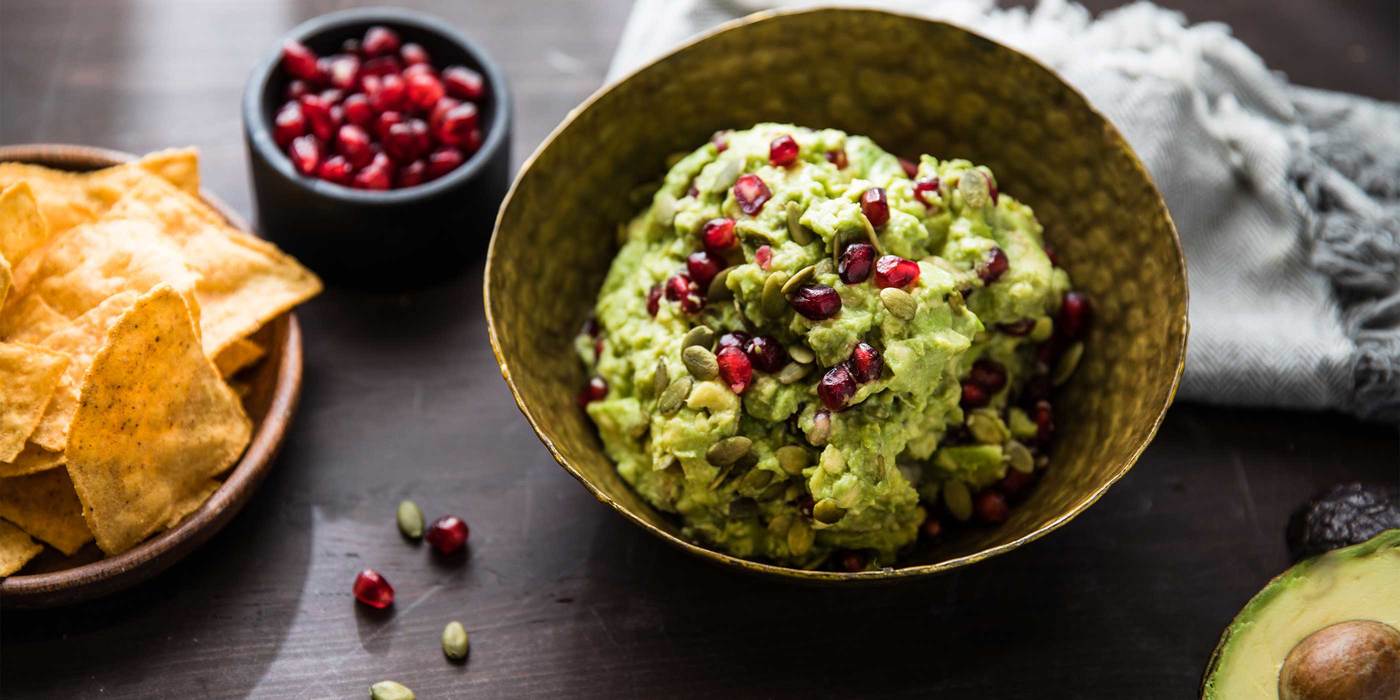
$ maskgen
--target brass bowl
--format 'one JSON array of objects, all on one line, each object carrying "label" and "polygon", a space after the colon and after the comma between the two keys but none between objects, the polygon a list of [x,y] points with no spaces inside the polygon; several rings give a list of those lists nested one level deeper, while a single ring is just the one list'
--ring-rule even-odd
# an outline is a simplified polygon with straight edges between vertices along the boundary
[{"label": "brass bowl", "polygon": [[[855,8],[760,13],[717,28],[590,97],[549,136],[521,170],[499,216],[486,263],[485,303],[493,350],[519,406],[555,459],[602,501],[664,541],[715,563],[777,577],[822,582],[904,579],[939,573],[1009,551],[1060,527],[1093,503],[1134,464],[1154,435],[1175,393],[1183,366],[1187,331],[1187,288],[1184,255],[1164,202],[1147,172],[1116,129],[1056,74],[1026,56],[958,27],[910,16]],[[991,166],[1002,189],[1032,206],[1078,288],[1092,295],[1097,313],[1082,365],[1057,398],[1057,441],[1046,476],[1002,527],[970,529],[909,554],[899,567],[851,574],[801,570],[733,557],[683,539],[678,525],[647,504],[620,479],[575,396],[585,377],[571,345],[616,251],[615,229],[638,212],[628,192],[664,174],[666,155],[701,145],[719,128],[743,128],[768,120],[867,135],[893,153],[962,157]]]}]

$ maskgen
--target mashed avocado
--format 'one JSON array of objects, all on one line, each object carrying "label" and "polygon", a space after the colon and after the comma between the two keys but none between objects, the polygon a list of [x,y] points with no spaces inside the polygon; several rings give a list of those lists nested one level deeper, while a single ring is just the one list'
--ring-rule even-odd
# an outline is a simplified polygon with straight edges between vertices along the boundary
[{"label": "mashed avocado", "polygon": [[595,377],[582,398],[620,475],[653,506],[679,516],[687,536],[738,556],[806,567],[821,566],[834,551],[860,551],[863,563],[887,565],[916,538],[930,508],[958,520],[970,519],[972,496],[1005,479],[1009,470],[1030,473],[1044,446],[1048,419],[1018,399],[1028,382],[1049,382],[1045,356],[1037,360],[1037,345],[1049,340],[1069,279],[1045,254],[1040,226],[1029,208],[997,190],[991,171],[964,161],[922,157],[912,178],[901,161],[863,136],[765,123],[748,130],[727,132],[676,161],[644,211],[622,228],[622,245],[598,296],[594,320],[576,345]]}]

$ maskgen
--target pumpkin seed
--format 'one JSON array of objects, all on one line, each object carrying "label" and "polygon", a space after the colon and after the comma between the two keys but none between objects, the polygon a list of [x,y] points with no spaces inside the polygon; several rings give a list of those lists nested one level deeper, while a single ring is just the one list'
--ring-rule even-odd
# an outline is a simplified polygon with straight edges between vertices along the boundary
[{"label": "pumpkin seed", "polygon": [[754,469],[745,475],[741,483],[741,488],[747,492],[751,492],[760,491],[770,485],[774,476],[773,472],[761,469]]},{"label": "pumpkin seed", "polygon": [[780,467],[787,473],[794,476],[799,476],[805,468],[811,464],[811,455],[805,448],[795,445],[788,445],[777,449],[775,454]]},{"label": "pumpkin seed", "polygon": [[1043,342],[1047,340],[1053,335],[1054,325],[1052,319],[1047,316],[1043,316],[1036,319],[1035,323],[1029,335],[1031,341],[1037,343]]},{"label": "pumpkin seed", "polygon": [[1019,442],[1013,440],[1006,443],[1004,447],[1004,453],[1010,466],[1019,472],[1028,474],[1034,472],[1034,457],[1026,446]]},{"label": "pumpkin seed", "polygon": [[950,292],[947,298],[947,302],[950,308],[955,315],[961,315],[965,310],[966,306],[964,296],[958,289]]},{"label": "pumpkin seed", "polygon": [[785,296],[793,292],[800,286],[815,276],[816,265],[809,265],[799,270],[788,278],[781,288],[781,292]]},{"label": "pumpkin seed", "polygon": [[998,446],[1010,438],[1010,432],[1000,418],[993,412],[985,410],[978,410],[970,413],[967,418],[966,425],[970,433],[979,443]]},{"label": "pumpkin seed", "polygon": [[807,438],[810,444],[814,446],[819,447],[826,445],[830,437],[831,427],[829,414],[822,412],[818,412],[814,417],[812,429],[807,432]]},{"label": "pumpkin seed", "polygon": [[1024,410],[1018,407],[1011,407],[1008,411],[1008,426],[1013,437],[1019,440],[1027,440],[1037,436],[1039,429],[1037,425]]},{"label": "pumpkin seed", "polygon": [[706,348],[696,345],[692,345],[684,349],[682,353],[683,364],[692,376],[699,380],[704,381],[715,378],[718,374],[718,366],[716,356]]},{"label": "pumpkin seed", "polygon": [[741,497],[729,503],[728,513],[731,518],[748,518],[758,515],[758,507],[757,503],[754,499],[747,497]]},{"label": "pumpkin seed", "polygon": [[693,385],[692,379],[686,375],[671,382],[658,398],[657,409],[661,414],[669,416],[679,410],[689,395]]},{"label": "pumpkin seed", "polygon": [[707,326],[703,325],[699,325],[692,328],[684,335],[682,343],[682,349],[694,346],[698,346],[707,349],[712,347],[715,337],[715,333]]},{"label": "pumpkin seed", "polygon": [[461,660],[466,658],[469,648],[469,636],[461,622],[451,621],[445,626],[441,639],[441,643],[444,654],[451,660]]},{"label": "pumpkin seed", "polygon": [[847,511],[830,498],[824,498],[815,503],[813,509],[813,517],[819,522],[826,524],[834,524],[843,518]]},{"label": "pumpkin seed", "polygon": [[1084,346],[1083,342],[1075,342],[1067,348],[1056,364],[1052,377],[1053,386],[1060,386],[1067,382],[1075,371],[1083,356]]},{"label": "pumpkin seed", "polygon": [[660,396],[665,390],[670,382],[668,367],[664,360],[658,360],[657,366],[653,376],[652,385],[652,391],[654,396]]},{"label": "pumpkin seed", "polygon": [[719,272],[712,280],[706,292],[706,299],[709,301],[722,301],[728,299],[733,298],[733,294],[727,285],[727,278],[732,268],[727,266]]},{"label": "pumpkin seed", "polygon": [[787,489],[787,485],[786,481],[780,481],[771,484],[758,496],[759,500],[764,501],[770,501],[778,499]]},{"label": "pumpkin seed", "polygon": [[790,553],[794,556],[801,556],[809,551],[814,541],[815,533],[804,519],[799,518],[794,521],[787,531],[787,542]]},{"label": "pumpkin seed", "polygon": [[416,697],[412,690],[401,684],[394,681],[385,680],[374,684],[370,688],[370,696],[371,700],[415,700]]},{"label": "pumpkin seed", "polygon": [[795,344],[788,347],[787,350],[790,358],[794,361],[801,364],[810,364],[815,361],[815,354],[803,344]]},{"label": "pumpkin seed", "polygon": [[1036,469],[1043,469],[1047,467],[1049,463],[1049,459],[1048,455],[1042,454],[1035,457],[1035,465]]},{"label": "pumpkin seed", "polygon": [[800,203],[793,201],[788,201],[786,207],[789,238],[800,245],[807,245],[814,240],[812,232],[799,222],[803,212]]},{"label": "pumpkin seed", "polygon": [[913,320],[917,314],[918,306],[917,300],[907,292],[895,287],[888,287],[881,290],[879,294],[881,302],[890,313],[898,318],[907,321]]},{"label": "pumpkin seed", "polygon": [[988,178],[978,170],[968,170],[961,175],[958,185],[958,191],[962,196],[965,206],[972,209],[979,209],[991,203]]},{"label": "pumpkin seed", "polygon": [[416,540],[422,536],[424,524],[424,517],[420,508],[412,500],[404,500],[398,506],[396,515],[398,528],[404,537]]},{"label": "pumpkin seed", "polygon": [[970,491],[965,483],[955,480],[951,480],[944,483],[942,491],[945,505],[950,513],[959,521],[967,521],[972,515],[972,504]]},{"label": "pumpkin seed", "polygon": [[776,243],[769,233],[750,220],[739,220],[735,226],[735,231],[739,238],[745,242],[755,246],[766,245],[772,245]]},{"label": "pumpkin seed", "polygon": [[863,225],[864,231],[871,245],[875,248],[877,255],[883,255],[884,251],[874,228],[868,218],[863,215],[860,218]]},{"label": "pumpkin seed", "polygon": [[839,270],[840,258],[845,249],[844,240],[844,236],[842,230],[836,230],[833,234],[829,241],[830,249],[830,262]]},{"label": "pumpkin seed", "polygon": [[783,291],[784,285],[787,280],[786,272],[772,272],[765,280],[761,295],[761,309],[764,315],[774,318],[780,316],[787,307],[787,301]]},{"label": "pumpkin seed", "polygon": [[706,452],[706,458],[709,463],[716,466],[727,466],[732,465],[748,454],[752,446],[752,442],[748,437],[740,436],[732,436],[721,440],[712,445]]}]

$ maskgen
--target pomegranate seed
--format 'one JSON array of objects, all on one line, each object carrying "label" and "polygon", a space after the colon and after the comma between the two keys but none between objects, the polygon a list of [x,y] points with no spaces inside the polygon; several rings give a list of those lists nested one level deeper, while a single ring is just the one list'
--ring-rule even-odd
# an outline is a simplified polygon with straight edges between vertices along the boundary
[{"label": "pomegranate seed", "polygon": [[463,103],[446,111],[442,116],[439,128],[433,132],[441,142],[450,145],[457,145],[469,140],[472,132],[478,129],[478,112],[476,106],[470,103]]},{"label": "pomegranate seed", "polygon": [[322,141],[329,141],[334,134],[332,119],[330,112],[330,104],[317,95],[308,94],[299,99],[301,110],[311,131]]},{"label": "pomegranate seed", "polygon": [[879,379],[883,371],[883,360],[880,352],[868,343],[859,342],[853,351],[850,363],[852,373],[857,381],[861,383],[867,383]]},{"label": "pomegranate seed", "polygon": [[1058,267],[1061,265],[1058,257],[1057,251],[1054,246],[1046,242],[1043,246],[1043,250],[1053,266]]},{"label": "pomegranate seed", "polygon": [[934,516],[929,516],[922,524],[920,528],[920,532],[923,537],[930,540],[938,538],[942,531],[942,525],[940,520]]},{"label": "pomegranate seed", "polygon": [[485,95],[484,81],[480,73],[463,66],[451,66],[442,71],[441,78],[447,93],[457,98],[465,100],[478,101]]},{"label": "pomegranate seed", "polygon": [[601,333],[601,327],[597,320],[596,316],[589,316],[585,321],[580,332],[594,338],[598,338]]},{"label": "pomegranate seed", "polygon": [[345,157],[347,161],[355,167],[361,168],[369,164],[374,154],[371,148],[369,136],[364,129],[353,124],[345,124],[337,131],[336,152]]},{"label": "pomegranate seed", "polygon": [[360,72],[362,76],[381,78],[388,75],[396,75],[402,72],[402,65],[395,56],[381,56],[372,58],[362,63]]},{"label": "pomegranate seed", "polygon": [[[425,73],[416,73],[405,78],[408,98],[411,103],[420,109],[429,109],[440,99],[444,96],[445,92],[443,85],[436,76]],[[414,68],[423,66],[420,64]]]},{"label": "pomegranate seed", "polygon": [[585,386],[578,395],[578,402],[580,406],[585,406],[590,403],[605,398],[608,392],[608,384],[601,376],[594,376],[588,380]]},{"label": "pomegranate seed", "polygon": [[462,550],[469,537],[469,529],[466,523],[458,517],[448,515],[439,518],[433,522],[425,533],[424,538],[439,554],[446,556],[454,554]]},{"label": "pomegranate seed", "polygon": [[1035,319],[1026,318],[1010,323],[998,324],[997,329],[1006,334],[1018,337],[1022,337],[1028,334],[1034,329],[1035,323]]},{"label": "pomegranate seed", "polygon": [[421,156],[428,150],[430,143],[427,126],[421,119],[411,118],[400,123],[390,126],[383,144],[386,153],[395,160],[404,163],[411,161]]},{"label": "pomegranate seed", "polygon": [[357,56],[348,54],[339,54],[331,58],[329,68],[329,82],[332,87],[344,90],[350,89],[358,83],[358,75],[360,67],[360,61]]},{"label": "pomegranate seed", "polygon": [[853,573],[864,571],[867,565],[867,558],[863,553],[853,550],[845,550],[838,554],[837,562],[840,569],[846,572]]},{"label": "pomegranate seed", "polygon": [[1063,296],[1056,326],[1057,331],[1066,338],[1073,340],[1081,338],[1087,330],[1092,320],[1092,305],[1087,296],[1077,291],[1068,291]]},{"label": "pomegranate seed", "polygon": [[392,110],[381,112],[378,116],[375,123],[375,133],[379,141],[384,142],[387,138],[389,130],[394,125],[402,123],[404,116],[399,112]]},{"label": "pomegranate seed", "polygon": [[405,66],[401,74],[406,81],[410,78],[417,75],[425,75],[437,78],[437,73],[431,65],[423,64],[414,64]]},{"label": "pomegranate seed", "polygon": [[1002,389],[1007,384],[1007,372],[1005,366],[994,360],[984,358],[975,361],[969,373],[969,380],[985,390],[990,394],[994,394]]},{"label": "pomegranate seed", "polygon": [[1054,335],[1052,338],[1036,347],[1036,358],[1041,367],[1046,368],[1053,367],[1057,362],[1063,351],[1066,344],[1065,338],[1061,335]]},{"label": "pomegranate seed", "polygon": [[753,366],[761,371],[772,373],[779,371],[788,364],[789,358],[785,349],[776,339],[769,336],[755,336],[747,341],[744,350]]},{"label": "pomegranate seed", "polygon": [[939,192],[940,182],[936,176],[932,178],[916,180],[913,187],[913,194],[916,199],[927,207],[931,207],[935,204],[929,200],[928,197]]},{"label": "pomegranate seed", "polygon": [[977,408],[986,406],[990,399],[990,394],[981,386],[969,380],[962,382],[962,386],[961,405],[965,408]]},{"label": "pomegranate seed", "polygon": [[284,98],[287,100],[297,100],[302,96],[310,92],[310,87],[308,83],[300,79],[296,79],[289,82],[288,86],[284,92]]},{"label": "pomegranate seed", "polygon": [[717,218],[707,221],[702,228],[702,241],[707,252],[716,257],[721,257],[733,248],[737,242],[737,237],[735,233],[735,222],[728,218]]},{"label": "pomegranate seed", "polygon": [[306,133],[306,122],[299,104],[295,102],[289,102],[279,110],[274,120],[274,139],[280,148],[286,148],[297,137]]},{"label": "pomegranate seed", "polygon": [[687,260],[687,270],[691,279],[693,280],[700,290],[708,290],[710,283],[722,268],[721,263],[704,251],[699,251],[688,255]]},{"label": "pomegranate seed", "polygon": [[430,58],[426,50],[420,45],[416,43],[405,43],[400,50],[400,56],[406,65],[429,64]]},{"label": "pomegranate seed", "polygon": [[394,603],[394,589],[382,575],[373,569],[365,569],[356,576],[353,586],[353,594],[360,603],[378,609],[386,608]]},{"label": "pomegranate seed", "polygon": [[841,410],[845,407],[846,403],[855,393],[858,387],[857,383],[846,363],[842,363],[828,370],[821,379],[818,385],[818,393],[824,405],[829,409],[835,411]]},{"label": "pomegranate seed", "polygon": [[979,521],[988,525],[998,525],[1005,522],[1009,514],[1009,510],[1006,499],[1000,492],[991,489],[987,489],[977,494],[974,501],[974,511]]},{"label": "pomegranate seed", "polygon": [[407,89],[405,81],[398,74],[388,74],[380,78],[378,90],[369,94],[372,107],[381,112],[396,110],[406,107]]},{"label": "pomegranate seed", "polygon": [[990,284],[996,281],[1003,276],[1009,267],[1009,261],[1003,250],[998,247],[993,247],[988,253],[986,259],[977,266],[977,274],[985,283]]},{"label": "pomegranate seed", "polygon": [[722,347],[716,355],[720,376],[734,393],[741,394],[747,389],[752,380],[753,369],[751,361],[745,351],[736,347]]},{"label": "pomegranate seed", "polygon": [[748,333],[741,331],[731,331],[723,334],[718,338],[717,345],[718,348],[734,347],[742,349],[746,347],[751,338]]},{"label": "pomegranate seed", "polygon": [[346,38],[341,45],[341,52],[354,55],[358,57],[362,57],[362,48],[358,39],[352,38]]},{"label": "pomegranate seed", "polygon": [[847,155],[844,149],[827,151],[825,155],[827,160],[839,169],[845,169],[848,164],[848,160]]},{"label": "pomegranate seed", "polygon": [[317,74],[315,78],[312,82],[315,87],[324,87],[329,81],[330,77],[331,59],[328,57],[319,57],[316,62]]},{"label": "pomegranate seed", "polygon": [[796,162],[799,152],[799,144],[789,135],[783,135],[773,140],[770,144],[769,159],[771,164],[776,167],[786,167]]},{"label": "pomegranate seed", "polygon": [[734,195],[742,211],[749,216],[753,216],[757,214],[771,197],[771,192],[761,178],[753,174],[744,174],[739,177],[733,187]]},{"label": "pomegranate seed", "polygon": [[825,320],[834,316],[842,309],[842,301],[840,295],[831,287],[819,284],[802,285],[788,297],[790,305],[806,318],[813,320]]},{"label": "pomegranate seed", "polygon": [[1047,400],[1040,400],[1035,403],[1031,412],[1038,429],[1036,439],[1042,444],[1047,444],[1053,436],[1055,429],[1053,418],[1053,409],[1051,403]]},{"label": "pomegranate seed", "polygon": [[860,205],[863,212],[874,228],[881,228],[888,222],[890,215],[889,206],[884,188],[875,187],[867,190],[860,196]]},{"label": "pomegranate seed", "polygon": [[421,184],[427,180],[426,166],[423,160],[419,159],[411,162],[403,166],[399,169],[395,178],[395,186],[401,188],[411,187]]},{"label": "pomegranate seed", "polygon": [[1023,495],[1034,482],[1034,476],[1014,469],[1008,469],[1004,477],[998,482],[997,487],[1010,499],[1016,499]]},{"label": "pomegranate seed", "polygon": [[759,265],[765,271],[771,269],[772,255],[772,249],[769,245],[764,245],[755,250],[755,263]]},{"label": "pomegranate seed", "polygon": [[335,155],[324,161],[317,170],[317,174],[321,179],[341,185],[349,185],[352,179],[354,169],[350,162],[343,156]]},{"label": "pomegranate seed", "polygon": [[369,28],[366,33],[362,43],[362,49],[366,55],[373,57],[397,53],[400,47],[400,39],[397,33],[386,27],[377,25]]},{"label": "pomegranate seed", "polygon": [[815,502],[814,498],[809,494],[803,492],[796,500],[796,504],[800,512],[804,517],[811,518]]},{"label": "pomegranate seed", "polygon": [[680,300],[680,306],[683,312],[690,314],[699,313],[704,307],[705,301],[698,291],[693,291],[683,296]]},{"label": "pomegranate seed", "polygon": [[388,156],[382,153],[376,153],[370,164],[357,173],[352,181],[352,185],[357,188],[372,190],[390,190],[392,163]]},{"label": "pomegranate seed", "polygon": [[677,274],[668,279],[665,286],[665,295],[668,300],[673,301],[678,301],[684,296],[692,292],[692,287],[690,278],[684,274]]},{"label": "pomegranate seed", "polygon": [[293,40],[288,40],[283,44],[282,59],[282,65],[288,74],[295,78],[307,81],[314,81],[318,78],[317,57],[310,49],[300,42]]},{"label": "pomegranate seed", "polygon": [[366,96],[362,94],[354,94],[345,99],[343,105],[344,115],[347,122],[366,129],[374,120],[375,114]]},{"label": "pomegranate seed", "polygon": [[876,250],[872,245],[865,243],[858,243],[848,246],[842,253],[838,267],[838,274],[843,282],[851,285],[863,283],[869,278],[875,258]]},{"label": "pomegranate seed", "polygon": [[658,284],[651,287],[648,291],[646,299],[646,307],[650,316],[655,317],[659,310],[659,303],[662,293],[661,286]]},{"label": "pomegranate seed", "polygon": [[464,152],[469,155],[476,152],[481,147],[483,140],[483,134],[479,127],[470,131],[461,143],[461,147]]},{"label": "pomegranate seed", "polygon": [[691,184],[687,191],[687,196],[694,198],[698,198],[700,193],[697,187]]},{"label": "pomegranate seed", "polygon": [[886,255],[879,258],[875,264],[875,280],[877,287],[886,288],[892,287],[903,288],[911,285],[918,280],[920,273],[919,265],[915,262],[893,255]]},{"label": "pomegranate seed", "polygon": [[899,158],[898,161],[906,176],[912,179],[916,176],[918,167],[916,163],[910,160],[903,158]]},{"label": "pomegranate seed", "polygon": [[986,182],[988,187],[988,191],[992,205],[995,206],[998,202],[998,188],[994,176],[989,173],[984,173]]},{"label": "pomegranate seed", "polygon": [[717,153],[722,153],[728,149],[728,136],[730,132],[726,130],[721,130],[713,133],[710,141],[715,147]]},{"label": "pomegranate seed", "polygon": [[450,146],[441,146],[428,155],[426,167],[428,179],[436,179],[455,169],[463,163],[465,158],[459,150]]},{"label": "pomegranate seed", "polygon": [[430,129],[436,136],[441,129],[441,124],[448,111],[462,104],[463,103],[455,98],[444,96],[428,111],[429,116],[428,119]]},{"label": "pomegranate seed", "polygon": [[289,154],[294,165],[298,172],[307,175],[315,173],[320,163],[321,155],[321,148],[319,140],[313,135],[308,134],[294,138],[290,145]]}]

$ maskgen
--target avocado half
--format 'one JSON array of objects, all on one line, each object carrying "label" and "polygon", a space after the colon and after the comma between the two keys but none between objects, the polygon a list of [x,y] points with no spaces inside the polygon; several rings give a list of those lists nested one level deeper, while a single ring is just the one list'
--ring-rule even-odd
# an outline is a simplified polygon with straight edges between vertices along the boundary
[{"label": "avocado half", "polygon": [[[1359,671],[1375,672],[1389,678],[1369,683],[1373,689],[1393,681],[1400,689],[1400,651],[1393,637],[1387,641],[1383,632],[1379,658],[1370,652],[1364,640],[1348,647],[1345,640],[1333,646],[1324,663],[1334,667],[1317,670],[1318,653],[1308,653],[1329,635],[1313,635],[1325,628],[1348,635],[1356,625],[1337,625],[1352,621],[1370,621],[1400,631],[1400,529],[1386,531],[1365,542],[1304,560],[1274,579],[1247,603],[1223,634],[1208,664],[1202,687],[1203,700],[1245,700],[1301,696],[1295,692],[1281,693],[1280,675],[1291,652],[1308,665],[1289,659],[1288,676],[1335,671],[1338,678],[1356,678]],[[1343,692],[1310,697],[1348,697]]]}]

